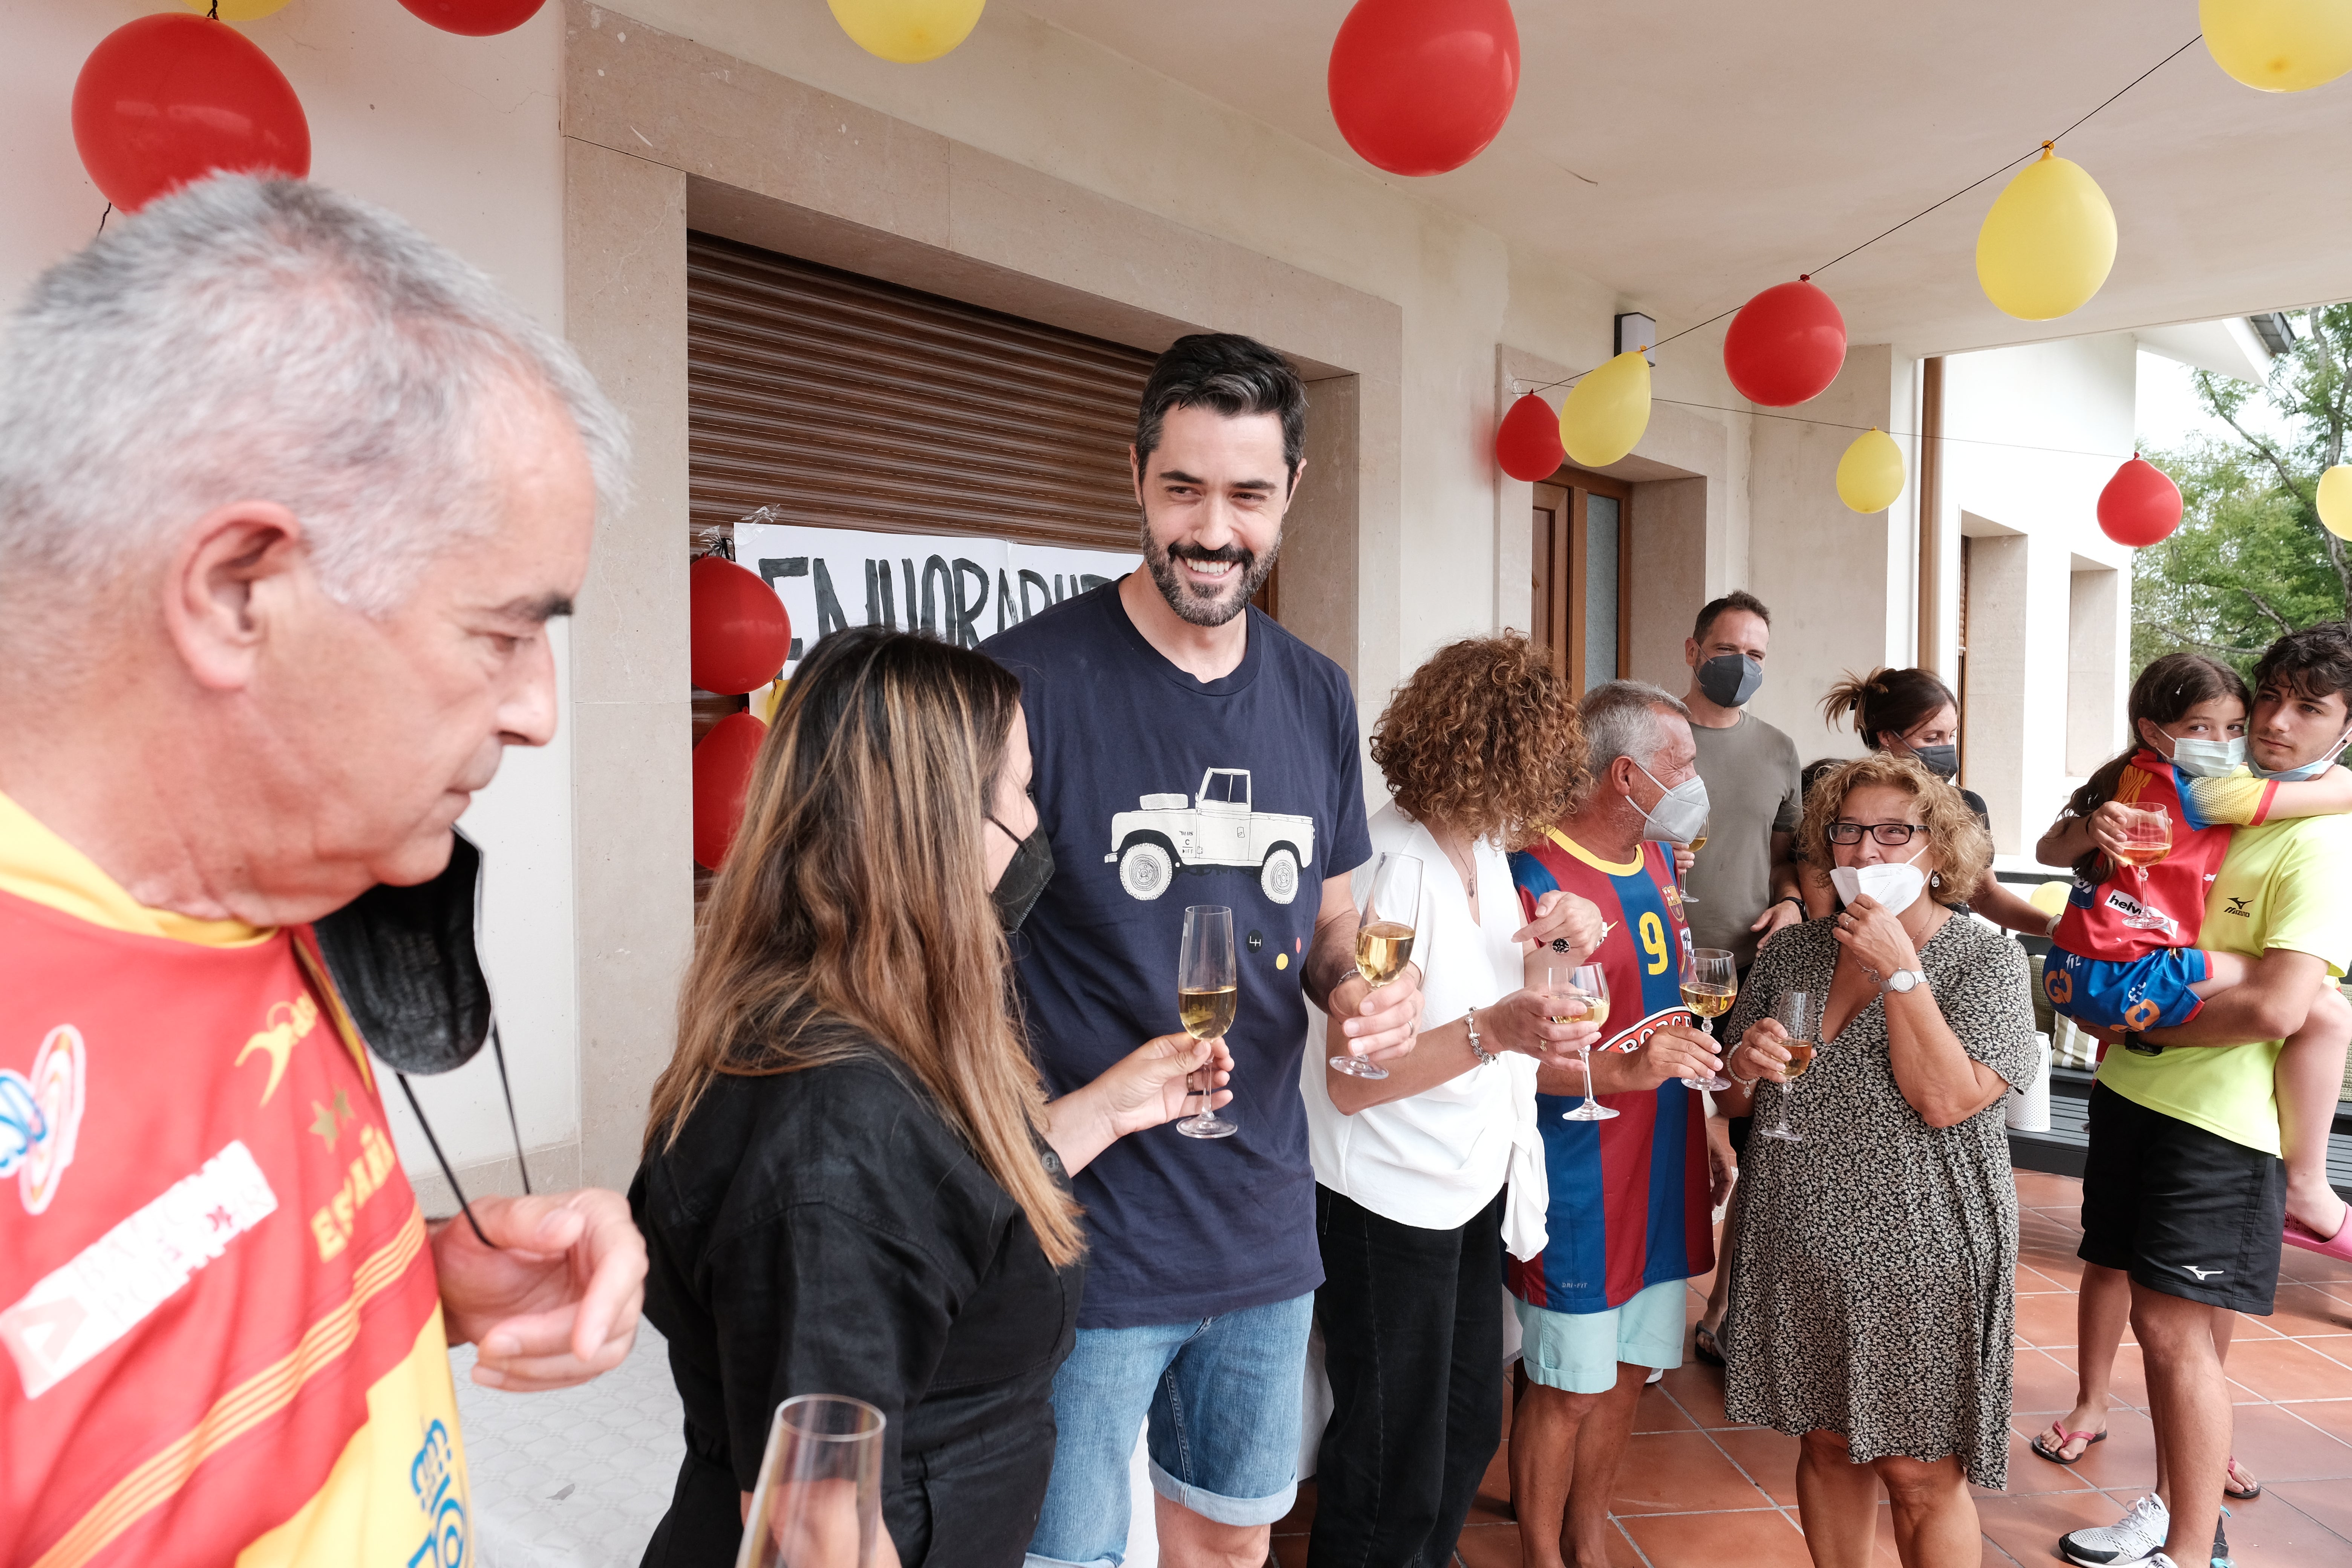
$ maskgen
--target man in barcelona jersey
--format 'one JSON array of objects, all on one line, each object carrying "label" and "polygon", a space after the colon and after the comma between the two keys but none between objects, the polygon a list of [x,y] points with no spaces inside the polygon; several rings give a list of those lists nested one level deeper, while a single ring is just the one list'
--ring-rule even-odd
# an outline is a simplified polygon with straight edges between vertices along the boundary
[{"label": "man in barcelona jersey", "polygon": [[[1683,703],[1653,685],[1618,680],[1589,691],[1580,707],[1590,752],[1587,779],[1572,813],[1534,848],[1511,857],[1514,879],[1531,919],[1544,896],[1561,889],[1596,904],[1607,929],[1589,962],[1603,967],[1610,1006],[1590,1068],[1604,1121],[1564,1118],[1584,1100],[1581,1073],[1548,1068],[1538,1074],[1538,1110],[1549,1190],[1547,1246],[1534,1259],[1507,1261],[1507,1281],[1521,1326],[1528,1389],[1515,1409],[1509,1452],[1523,1561],[1534,1566],[1610,1562],[1608,1505],[1641,1389],[1652,1371],[1681,1364],[1686,1280],[1714,1267],[1704,1097],[1679,1080],[1711,1077],[1719,1061],[1681,1000],[1681,965],[1690,937],[1674,879],[1673,849],[1700,831],[1709,810]],[[1542,984],[1549,950],[1529,956],[1528,984]]]},{"label": "man in barcelona jersey", "polygon": [[471,269],[391,216],[301,183],[220,176],[157,201],[43,275],[9,322],[0,357],[0,1565],[453,1566],[477,1557],[447,1344],[478,1343],[478,1382],[512,1391],[564,1386],[616,1365],[635,1335],[646,1255],[619,1194],[595,1191],[473,1203],[475,1222],[428,1224],[401,1170],[355,1018],[380,1011],[337,988],[313,923],[383,885],[443,887],[457,819],[512,744],[545,745],[556,724],[548,627],[582,584],[598,499],[616,492],[627,459],[619,419],[568,351]]}]

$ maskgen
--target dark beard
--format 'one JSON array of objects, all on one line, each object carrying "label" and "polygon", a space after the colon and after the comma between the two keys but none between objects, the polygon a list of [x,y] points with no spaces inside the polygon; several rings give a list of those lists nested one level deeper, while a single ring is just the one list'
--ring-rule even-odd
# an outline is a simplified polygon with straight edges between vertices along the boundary
[{"label": "dark beard", "polygon": [[[1203,627],[1221,626],[1241,614],[1272,574],[1278,558],[1280,536],[1263,556],[1232,544],[1213,551],[1183,544],[1162,550],[1153,540],[1148,520],[1141,530],[1141,552],[1155,584],[1171,610],[1185,622]],[[1179,577],[1174,563],[1177,559],[1208,562],[1231,561],[1242,566],[1232,586],[1214,598],[1202,598]]]}]

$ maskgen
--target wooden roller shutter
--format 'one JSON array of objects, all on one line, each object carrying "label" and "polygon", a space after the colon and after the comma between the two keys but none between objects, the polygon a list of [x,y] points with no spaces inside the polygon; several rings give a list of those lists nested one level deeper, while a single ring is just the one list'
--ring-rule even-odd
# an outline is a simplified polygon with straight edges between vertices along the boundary
[{"label": "wooden roller shutter", "polygon": [[776,522],[900,532],[963,533],[1091,548],[1134,550],[1139,523],[1125,452],[1154,354],[698,234],[688,236],[689,513],[698,546],[762,506]]}]

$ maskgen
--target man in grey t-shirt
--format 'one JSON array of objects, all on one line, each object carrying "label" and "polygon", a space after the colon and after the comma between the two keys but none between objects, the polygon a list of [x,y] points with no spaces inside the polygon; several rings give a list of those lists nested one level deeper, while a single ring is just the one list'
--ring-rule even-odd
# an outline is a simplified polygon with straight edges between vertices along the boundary
[{"label": "man in grey t-shirt", "polygon": [[1685,700],[1690,710],[1699,773],[1706,782],[1712,814],[1706,839],[1684,879],[1695,945],[1731,951],[1742,973],[1752,963],[1758,946],[1775,931],[1804,918],[1790,847],[1801,814],[1800,770],[1795,746],[1786,734],[1743,710],[1759,686],[1769,641],[1769,611],[1746,592],[1736,592],[1705,605],[1685,644],[1685,661],[1694,673]]}]

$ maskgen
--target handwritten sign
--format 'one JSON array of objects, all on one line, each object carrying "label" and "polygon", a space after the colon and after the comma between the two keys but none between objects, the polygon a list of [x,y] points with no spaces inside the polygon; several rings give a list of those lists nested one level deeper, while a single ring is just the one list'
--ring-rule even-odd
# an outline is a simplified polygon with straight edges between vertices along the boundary
[{"label": "handwritten sign", "polygon": [[1140,563],[1140,554],[1046,546],[982,537],[898,534],[742,521],[734,530],[737,560],[768,582],[783,601],[795,632],[783,674],[789,679],[809,645],[835,630],[866,624],[924,631],[970,647],[1052,605],[1121,576]]}]

